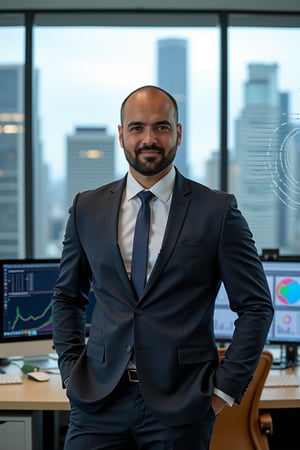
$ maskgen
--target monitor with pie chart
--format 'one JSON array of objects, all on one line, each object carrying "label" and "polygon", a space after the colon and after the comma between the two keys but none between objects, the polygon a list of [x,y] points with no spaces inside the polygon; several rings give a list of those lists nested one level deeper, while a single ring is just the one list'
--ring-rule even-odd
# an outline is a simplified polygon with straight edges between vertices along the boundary
[{"label": "monitor with pie chart", "polygon": [[[267,261],[262,261],[272,298],[275,314],[268,334],[267,343],[281,345],[284,349],[285,366],[293,365],[297,363],[297,349],[300,344],[300,260],[286,258]],[[237,316],[229,307],[229,303],[227,294],[223,284],[222,284],[216,299],[216,306],[214,319],[215,337],[217,341],[226,342],[230,342],[234,327],[234,322]]]}]

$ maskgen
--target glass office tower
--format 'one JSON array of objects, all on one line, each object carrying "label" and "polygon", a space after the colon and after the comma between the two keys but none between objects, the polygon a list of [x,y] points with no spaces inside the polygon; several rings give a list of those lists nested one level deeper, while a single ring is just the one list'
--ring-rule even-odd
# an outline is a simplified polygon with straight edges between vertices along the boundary
[{"label": "glass office tower", "polygon": [[25,229],[24,214],[24,191],[23,187],[24,167],[24,124],[23,101],[23,65],[0,65],[0,72],[0,180],[0,253],[2,258],[12,258],[24,254]]},{"label": "glass office tower", "polygon": [[112,181],[115,177],[114,137],[108,133],[105,127],[90,127],[76,127],[75,132],[67,137],[67,187],[66,210],[71,206],[74,196],[78,192],[96,188]]},{"label": "glass office tower", "polygon": [[187,105],[188,101],[187,96],[187,41],[183,39],[167,38],[158,41],[158,86],[168,91],[174,96],[178,104],[179,112],[179,120],[183,126],[183,130],[182,143],[178,149],[175,161],[175,166],[186,176],[190,175],[187,161],[187,155],[188,147],[187,136],[188,132],[187,127]]}]

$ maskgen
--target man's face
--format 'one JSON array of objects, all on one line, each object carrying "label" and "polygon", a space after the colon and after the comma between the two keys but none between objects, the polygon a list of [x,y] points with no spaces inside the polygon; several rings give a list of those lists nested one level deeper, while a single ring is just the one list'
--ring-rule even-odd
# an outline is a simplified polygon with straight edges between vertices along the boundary
[{"label": "man's face", "polygon": [[181,142],[181,125],[176,123],[174,107],[167,95],[162,92],[148,88],[137,92],[128,99],[124,106],[123,115],[123,124],[118,126],[119,134],[119,141],[130,167],[141,175],[150,176],[158,174],[171,165],[176,153],[177,147]]}]

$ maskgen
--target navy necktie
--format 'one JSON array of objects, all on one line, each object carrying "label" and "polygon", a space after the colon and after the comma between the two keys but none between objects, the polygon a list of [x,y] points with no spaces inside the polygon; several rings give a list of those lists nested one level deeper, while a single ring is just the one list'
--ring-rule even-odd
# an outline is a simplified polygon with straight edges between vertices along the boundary
[{"label": "navy necktie", "polygon": [[147,275],[148,255],[148,246],[150,222],[150,214],[149,201],[154,195],[149,191],[141,191],[138,195],[142,203],[138,212],[135,228],[133,244],[131,268],[131,280],[138,297],[142,295],[146,282]]}]

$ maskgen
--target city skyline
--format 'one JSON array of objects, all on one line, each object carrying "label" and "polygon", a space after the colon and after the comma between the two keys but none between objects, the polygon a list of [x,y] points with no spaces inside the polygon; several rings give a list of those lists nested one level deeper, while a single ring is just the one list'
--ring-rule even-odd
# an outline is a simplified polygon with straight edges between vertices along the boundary
[{"label": "city skyline", "polygon": [[[145,57],[146,64],[130,64],[124,53],[117,50],[119,33],[117,27],[101,27],[92,30],[84,27],[35,27],[35,63],[43,78],[40,100],[41,120],[43,124],[42,136],[45,160],[49,165],[51,178],[57,179],[63,177],[66,169],[62,135],[67,136],[77,124],[81,125],[106,126],[110,133],[116,133],[119,114],[119,107],[125,95],[139,84],[145,84],[149,78],[154,82],[154,69],[152,61],[156,59],[156,46],[152,44],[159,39],[171,37],[186,39],[189,47],[189,60],[193,62],[189,68],[188,84],[189,88],[189,125],[185,132],[189,134],[189,162],[192,168],[191,177],[203,180],[205,162],[219,146],[219,139],[217,133],[219,117],[219,108],[217,91],[219,87],[219,31],[216,27],[193,29],[186,27],[152,27],[148,29],[129,27],[120,28],[124,47],[135,49],[135,53]],[[293,92],[290,110],[292,114],[300,114],[300,92],[297,70],[290,70],[296,62],[293,42],[297,42],[300,33],[298,29],[282,28],[229,28],[229,94],[228,148],[231,152],[234,135],[232,124],[242,107],[243,101],[242,85],[246,78],[246,66],[250,62],[278,63],[280,68],[279,81],[280,90]],[[24,33],[22,27],[0,29],[0,38],[9,44],[1,49],[0,62],[12,62],[24,60]],[[125,173],[126,167],[121,150],[116,146],[117,174]],[[106,110],[104,121],[96,105],[109,102],[110,108]],[[204,86],[197,103],[194,92],[199,83]],[[201,118],[201,129],[197,121],[196,116]],[[107,46],[103,44],[110,41],[109,52]],[[101,78],[104,88],[97,82]],[[57,94],[53,97],[51,93],[57,90]],[[83,83],[82,88],[77,88]]]},{"label": "city skyline", "polygon": [[[232,175],[233,166],[238,169],[234,178],[234,192],[237,196],[241,207],[249,221],[259,247],[275,247],[280,241],[283,246],[297,248],[297,237],[295,233],[299,220],[299,210],[292,214],[280,207],[280,202],[291,207],[291,203],[298,204],[293,184],[298,172],[294,170],[294,179],[286,170],[287,164],[278,172],[279,157],[287,161],[289,159],[298,167],[300,162],[297,152],[299,145],[298,133],[294,133],[295,127],[289,115],[289,95],[278,90],[277,79],[278,66],[274,64],[260,64],[250,63],[248,67],[248,78],[245,83],[245,103],[240,115],[236,121],[236,137],[234,157],[229,163],[229,175]],[[68,168],[65,188],[67,201],[65,205],[61,205],[61,212],[71,204],[75,194],[79,191],[95,188],[110,181],[115,177],[114,168],[114,136],[107,133],[106,127],[78,126],[66,139],[66,147],[68,162]],[[39,129],[35,127],[36,133],[34,141],[35,150],[39,157],[34,159],[35,165],[35,185],[43,186],[43,190],[37,190],[38,194],[34,204],[45,205],[46,196],[50,189],[36,177],[43,173],[44,162],[40,159]],[[10,109],[16,115],[21,112],[20,89],[15,91],[19,101],[15,101],[6,93],[7,102],[0,106],[3,118]],[[205,184],[212,185],[217,178],[220,157],[212,153],[211,166]],[[22,73],[22,66],[2,66],[0,72],[4,82],[12,72]],[[46,233],[49,227],[43,213],[44,226],[36,220],[36,228]],[[283,177],[286,177],[284,203],[282,193],[284,188],[278,189],[278,185]],[[41,248],[42,235],[40,231],[36,235],[36,248]],[[263,207],[264,223],[262,228],[260,215],[257,215],[260,203]],[[22,147],[16,142],[17,154],[22,152]],[[290,231],[289,239],[280,237],[285,235],[286,230]],[[38,110],[33,116],[38,124]],[[282,130],[282,117],[286,121],[284,130]],[[274,139],[274,130],[280,130],[281,135],[277,134]],[[63,231],[63,212],[61,218],[61,231]],[[257,191],[257,196],[253,195],[253,188]],[[16,193],[17,204],[21,200]],[[259,140],[255,137],[257,132],[260,134]],[[259,160],[264,162],[258,167]],[[291,157],[291,146],[294,156]],[[18,86],[23,85],[18,80]],[[19,236],[23,234],[20,228]]]},{"label": "city skyline", "polygon": [[[40,44],[34,49],[36,65],[39,74],[39,90],[36,100],[40,133],[37,148],[43,149],[43,162],[48,164],[52,192],[54,183],[58,189],[62,189],[61,179],[65,180],[67,155],[67,136],[71,135],[77,127],[105,127],[110,135],[116,137],[119,118],[119,106],[127,93],[135,88],[138,79],[143,80],[143,84],[155,84],[160,82],[154,77],[157,70],[158,44],[160,40],[177,39],[187,43],[187,80],[188,92],[186,133],[188,138],[187,161],[192,170],[190,176],[198,181],[204,181],[207,164],[215,155],[219,171],[219,107],[218,102],[219,76],[217,51],[212,58],[194,59],[195,44],[199,42],[199,32],[193,33],[183,30],[179,33],[169,30],[164,34],[161,29],[156,31],[147,47],[151,49],[151,54],[145,55],[148,63],[144,68],[140,60],[136,71],[129,64],[125,64],[125,55],[119,60],[114,56],[114,67],[104,59],[104,53],[99,53],[99,58],[95,61],[93,45],[89,50],[87,59],[83,61],[77,55],[84,55],[83,50],[94,33],[82,33],[82,47],[76,48],[77,53],[67,51],[67,46],[60,49],[55,48],[55,41],[61,39],[63,30],[55,34],[54,42],[48,40],[47,52],[43,51],[44,40],[53,30],[41,29],[35,39]],[[288,120],[296,123],[300,115],[296,111],[299,93],[298,84],[293,84],[287,89],[287,79],[291,79],[292,74],[287,69],[287,59],[282,60],[283,54],[275,52],[279,60],[265,59],[265,48],[259,57],[249,61],[249,53],[241,55],[239,67],[229,78],[229,121],[228,125],[229,161],[234,161],[237,151],[235,122],[242,116],[247,99],[246,87],[249,64],[276,65],[278,74],[277,87],[278,92],[285,93],[289,98],[289,106]],[[280,200],[284,209],[278,217],[278,221],[284,215],[292,217],[283,225],[291,237],[291,224],[298,226],[296,214],[293,218],[288,211],[292,205],[297,209],[298,200],[291,194],[285,204]],[[116,160],[115,177],[122,176],[127,170],[127,164],[116,138],[114,153]],[[237,183],[233,186],[232,181],[238,181],[239,164],[235,163],[236,174],[229,178],[231,189],[240,196]],[[211,36],[216,49],[218,32],[214,29],[208,34],[202,30],[201,36]],[[230,43],[229,65],[234,57],[237,46]],[[140,37],[145,34],[130,29],[131,38],[137,40],[137,32]],[[68,35],[67,44],[75,47],[70,38],[74,36],[73,29]],[[115,88],[112,96],[111,86],[106,78],[109,74],[113,76],[111,82]],[[57,55],[57,60],[48,59],[54,48]],[[274,123],[272,136],[276,137],[276,126],[281,124]],[[255,199],[253,183],[249,195]],[[230,34],[230,42],[237,35],[235,31]],[[67,53],[69,57],[62,62],[61,57]],[[215,174],[213,179],[218,182],[221,178]],[[115,69],[124,63],[120,73]],[[245,75],[236,81],[237,73]],[[61,212],[64,221],[68,211]],[[142,73],[145,68],[147,72],[147,80]],[[282,244],[292,248],[292,242]],[[105,117],[104,121],[99,121],[98,117]],[[259,216],[258,227],[263,219]],[[284,41],[280,32],[280,43]],[[51,69],[51,65],[55,65],[55,72]],[[238,91],[239,100],[234,99]],[[216,165],[211,164],[212,172]],[[274,145],[278,136],[272,140]],[[274,194],[277,193],[273,182]],[[270,170],[270,181],[272,181],[272,174]],[[297,146],[296,139],[292,144]],[[126,77],[130,73],[135,76]],[[287,51],[283,55],[287,58]],[[289,77],[285,79],[288,71]],[[207,65],[212,61],[212,66]]]}]

